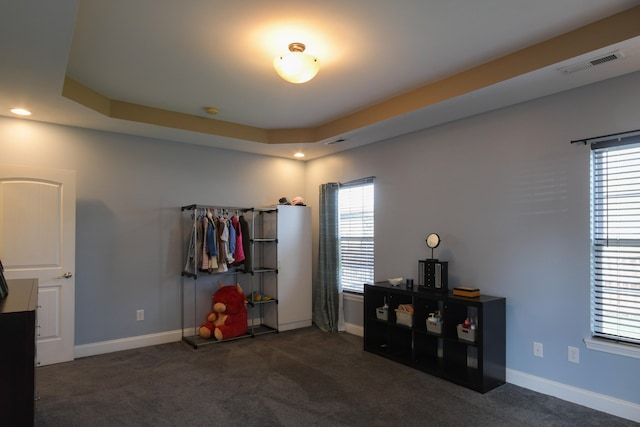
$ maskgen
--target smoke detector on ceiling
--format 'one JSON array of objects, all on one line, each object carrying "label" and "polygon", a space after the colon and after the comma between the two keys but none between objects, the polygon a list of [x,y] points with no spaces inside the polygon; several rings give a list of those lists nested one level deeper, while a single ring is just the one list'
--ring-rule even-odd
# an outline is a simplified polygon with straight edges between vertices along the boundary
[{"label": "smoke detector on ceiling", "polygon": [[568,74],[587,69],[591,68],[595,66],[614,61],[624,58],[624,54],[620,50],[612,52],[590,59],[589,60],[559,68],[558,70],[564,74]]}]

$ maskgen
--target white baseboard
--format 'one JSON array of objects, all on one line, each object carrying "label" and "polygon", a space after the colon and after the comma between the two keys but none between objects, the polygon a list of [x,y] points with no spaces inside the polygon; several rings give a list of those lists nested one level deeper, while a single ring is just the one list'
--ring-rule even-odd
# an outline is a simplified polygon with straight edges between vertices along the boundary
[{"label": "white baseboard", "polygon": [[155,345],[181,341],[183,333],[179,330],[165,332],[125,338],[88,344],[75,346],[74,351],[75,358],[79,358],[120,351]]},{"label": "white baseboard", "polygon": [[539,377],[513,370],[507,368],[506,373],[506,382],[564,400],[636,422],[640,422],[640,405],[630,402],[571,386]]},{"label": "white baseboard", "polygon": [[363,326],[355,324],[347,323],[345,323],[345,332],[351,334],[362,337],[364,336],[364,330]]},{"label": "white baseboard", "polygon": [[307,320],[289,323],[285,324],[280,324],[278,325],[278,329],[280,332],[307,327],[311,327],[312,323],[311,319]]}]

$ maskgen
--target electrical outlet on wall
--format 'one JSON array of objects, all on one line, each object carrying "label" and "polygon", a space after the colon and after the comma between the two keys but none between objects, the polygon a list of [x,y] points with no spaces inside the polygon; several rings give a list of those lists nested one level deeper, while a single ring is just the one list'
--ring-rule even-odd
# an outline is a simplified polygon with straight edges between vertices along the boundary
[{"label": "electrical outlet on wall", "polygon": [[535,357],[539,357],[542,358],[543,356],[543,343],[533,342],[533,354]]},{"label": "electrical outlet on wall", "polygon": [[568,346],[568,361],[574,363],[579,363],[579,351],[578,347]]},{"label": "electrical outlet on wall", "polygon": [[137,321],[141,321],[144,320],[144,310],[137,310],[136,313],[136,319]]}]

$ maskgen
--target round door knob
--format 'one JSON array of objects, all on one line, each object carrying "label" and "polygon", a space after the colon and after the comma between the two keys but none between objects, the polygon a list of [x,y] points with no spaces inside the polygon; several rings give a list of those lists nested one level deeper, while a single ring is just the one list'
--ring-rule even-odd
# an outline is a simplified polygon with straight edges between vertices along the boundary
[{"label": "round door knob", "polygon": [[65,274],[64,272],[63,278],[66,278],[67,279],[72,277],[72,273],[70,272],[66,272]]}]

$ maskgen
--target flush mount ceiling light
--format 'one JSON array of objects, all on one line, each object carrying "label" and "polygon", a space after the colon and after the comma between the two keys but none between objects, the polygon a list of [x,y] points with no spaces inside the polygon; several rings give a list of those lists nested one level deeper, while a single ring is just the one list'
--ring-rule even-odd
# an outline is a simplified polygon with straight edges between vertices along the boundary
[{"label": "flush mount ceiling light", "polygon": [[304,43],[295,42],[288,45],[290,53],[276,57],[273,62],[274,67],[277,73],[285,80],[292,83],[303,83],[309,81],[318,73],[320,65],[319,60],[314,56],[304,53],[305,47]]}]

